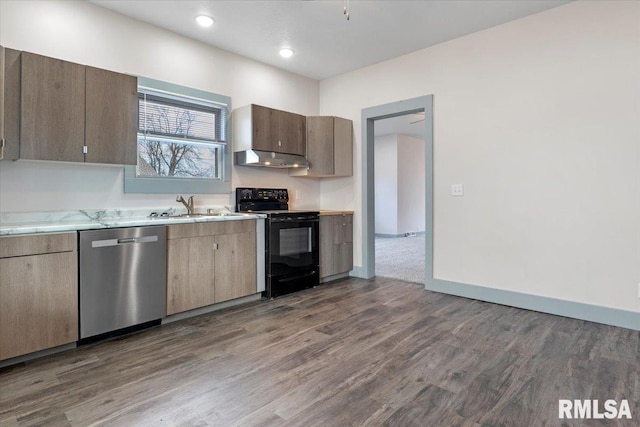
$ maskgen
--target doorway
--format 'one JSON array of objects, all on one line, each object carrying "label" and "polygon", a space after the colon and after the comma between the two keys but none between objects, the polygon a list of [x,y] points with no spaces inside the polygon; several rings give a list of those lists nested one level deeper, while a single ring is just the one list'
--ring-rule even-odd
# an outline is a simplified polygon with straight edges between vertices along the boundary
[{"label": "doorway", "polygon": [[425,215],[424,226],[425,246],[424,250],[425,278],[425,284],[433,278],[433,265],[432,261],[433,247],[433,95],[420,97],[363,109],[361,122],[363,147],[362,152],[362,245],[363,263],[360,277],[371,278],[375,275],[375,157],[374,149],[375,137],[375,121],[411,114],[424,113],[423,130],[425,147],[424,151],[425,179],[424,183],[425,199]]},{"label": "doorway", "polygon": [[374,181],[375,193],[374,210],[375,224],[374,228],[375,244],[375,276],[383,277],[418,283],[425,283],[425,187],[425,173],[424,112],[374,120]]}]

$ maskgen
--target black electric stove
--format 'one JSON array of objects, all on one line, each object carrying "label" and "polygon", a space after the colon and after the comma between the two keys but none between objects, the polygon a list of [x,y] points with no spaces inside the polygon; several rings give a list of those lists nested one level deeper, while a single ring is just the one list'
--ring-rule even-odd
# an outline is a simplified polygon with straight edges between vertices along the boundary
[{"label": "black electric stove", "polygon": [[236,211],[263,213],[267,215],[265,223],[265,259],[266,289],[263,293],[263,297],[272,298],[319,285],[319,211],[289,211],[289,198],[287,189],[245,188],[236,188]]}]

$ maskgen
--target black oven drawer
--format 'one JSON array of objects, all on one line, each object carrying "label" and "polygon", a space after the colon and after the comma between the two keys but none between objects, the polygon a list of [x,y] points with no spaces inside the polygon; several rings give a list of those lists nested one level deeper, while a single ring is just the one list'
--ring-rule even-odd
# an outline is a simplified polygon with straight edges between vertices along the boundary
[{"label": "black oven drawer", "polygon": [[319,269],[316,265],[313,269],[298,271],[287,274],[275,275],[271,275],[267,277],[266,290],[263,294],[266,298],[273,298],[278,296],[287,294],[305,289],[311,288],[319,284]]}]

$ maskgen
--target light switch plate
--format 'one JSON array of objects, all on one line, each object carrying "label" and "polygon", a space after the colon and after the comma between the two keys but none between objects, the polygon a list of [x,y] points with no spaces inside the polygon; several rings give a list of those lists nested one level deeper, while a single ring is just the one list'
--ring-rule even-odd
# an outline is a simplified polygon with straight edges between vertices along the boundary
[{"label": "light switch plate", "polygon": [[464,189],[463,184],[452,184],[451,187],[451,195],[454,196],[463,196],[464,194]]}]

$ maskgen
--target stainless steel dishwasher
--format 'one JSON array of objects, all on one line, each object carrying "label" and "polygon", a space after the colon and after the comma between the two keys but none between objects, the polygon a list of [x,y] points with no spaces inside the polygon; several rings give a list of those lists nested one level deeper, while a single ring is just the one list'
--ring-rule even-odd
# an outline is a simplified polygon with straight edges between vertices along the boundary
[{"label": "stainless steel dishwasher", "polygon": [[83,231],[79,231],[80,265],[79,290],[80,328],[80,338],[82,339],[160,319],[166,316],[166,226],[149,226]]}]

